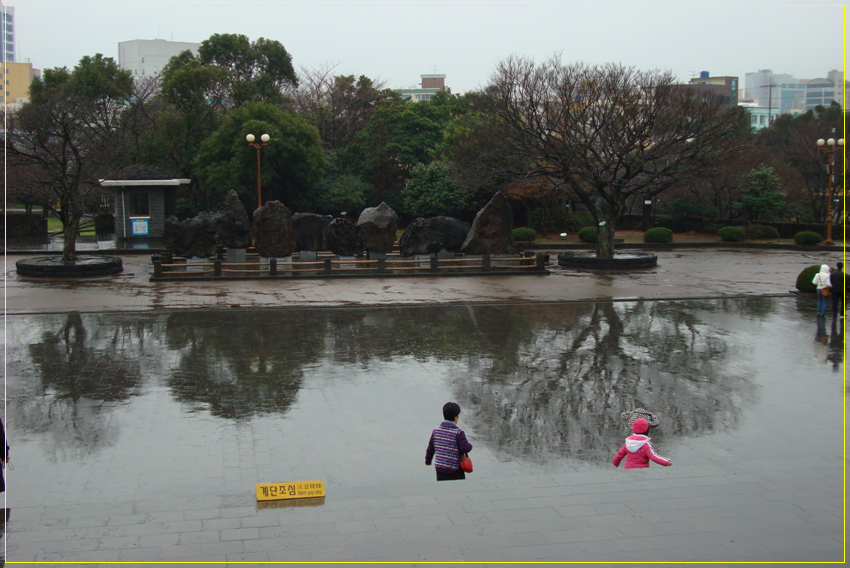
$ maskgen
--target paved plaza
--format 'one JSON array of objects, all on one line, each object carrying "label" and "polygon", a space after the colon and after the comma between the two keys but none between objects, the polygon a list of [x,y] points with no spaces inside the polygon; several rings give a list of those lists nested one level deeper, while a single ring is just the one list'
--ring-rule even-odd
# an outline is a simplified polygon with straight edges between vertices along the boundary
[{"label": "paved plaza", "polygon": [[[802,267],[841,260],[840,252],[686,249],[660,252],[658,269],[631,273],[576,271],[550,265],[549,276],[151,283],[148,257],[127,255],[123,275],[75,281],[44,282],[15,276],[14,257],[6,257],[6,421],[14,470],[7,471],[6,561],[25,565],[198,562],[399,562],[417,565],[430,562],[842,562],[844,558],[844,326],[816,320],[815,298],[790,293]],[[437,483],[423,459],[428,439],[445,401],[457,400],[476,470],[464,481]],[[609,462],[627,434],[620,412],[643,405],[662,416],[652,444],[675,465],[628,471]],[[255,484],[322,479],[328,492],[323,500],[257,504]]]}]

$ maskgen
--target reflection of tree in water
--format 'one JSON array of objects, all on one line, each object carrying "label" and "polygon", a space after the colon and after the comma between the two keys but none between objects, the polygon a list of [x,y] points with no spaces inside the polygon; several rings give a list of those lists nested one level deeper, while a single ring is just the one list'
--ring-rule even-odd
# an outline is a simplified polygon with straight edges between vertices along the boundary
[{"label": "reflection of tree in water", "polygon": [[481,335],[499,335],[504,351],[470,359],[468,378],[454,382],[460,404],[470,407],[476,433],[511,455],[543,461],[563,456],[601,462],[609,460],[627,432],[619,413],[639,406],[650,409],[663,417],[660,431],[668,435],[710,432],[738,426],[742,406],[754,398],[754,386],[746,379],[726,372],[724,362],[729,348],[721,331],[701,322],[693,312],[671,303],[635,302],[501,308],[471,308],[477,321],[487,321]]},{"label": "reflection of tree in water", "polygon": [[206,405],[213,415],[229,418],[245,418],[258,413],[285,412],[297,398],[303,374],[302,367],[316,364],[323,351],[322,341],[326,330],[312,318],[299,318],[296,312],[240,311],[224,313],[218,312],[179,312],[168,315],[166,328],[167,348],[178,353],[178,363],[167,380],[175,399],[187,403]]},{"label": "reflection of tree in water", "polygon": [[[59,454],[70,452],[90,453],[114,442],[117,437],[116,427],[108,424],[108,408],[125,401],[137,393],[141,381],[137,352],[140,348],[139,338],[145,337],[135,324],[106,326],[97,324],[87,325],[80,314],[71,313],[61,318],[49,318],[44,321],[39,341],[31,342],[27,349],[32,370],[17,352],[13,357],[23,377],[33,371],[41,378],[33,393],[29,384],[19,384],[20,379],[14,379],[13,396],[16,400],[7,407],[17,428],[29,433],[49,433],[47,451],[55,461]],[[18,394],[19,385],[26,391],[22,396]]]}]

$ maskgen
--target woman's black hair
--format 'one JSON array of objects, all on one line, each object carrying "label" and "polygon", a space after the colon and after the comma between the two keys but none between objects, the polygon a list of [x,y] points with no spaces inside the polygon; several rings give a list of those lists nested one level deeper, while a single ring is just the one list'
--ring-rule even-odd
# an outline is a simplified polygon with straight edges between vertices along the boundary
[{"label": "woman's black hair", "polygon": [[454,402],[447,402],[443,407],[443,415],[445,420],[449,421],[453,421],[460,413],[460,408],[458,404]]}]

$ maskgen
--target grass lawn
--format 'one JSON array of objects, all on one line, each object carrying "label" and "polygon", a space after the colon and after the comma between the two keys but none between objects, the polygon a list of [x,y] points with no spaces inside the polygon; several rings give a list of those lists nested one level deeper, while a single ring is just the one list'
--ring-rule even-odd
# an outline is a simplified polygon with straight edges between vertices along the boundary
[{"label": "grass lawn", "polygon": [[[61,221],[57,218],[53,217],[48,217],[48,232],[52,233],[56,231],[60,231],[62,229],[62,225]],[[96,235],[94,228],[92,228],[81,231],[81,235]]]}]

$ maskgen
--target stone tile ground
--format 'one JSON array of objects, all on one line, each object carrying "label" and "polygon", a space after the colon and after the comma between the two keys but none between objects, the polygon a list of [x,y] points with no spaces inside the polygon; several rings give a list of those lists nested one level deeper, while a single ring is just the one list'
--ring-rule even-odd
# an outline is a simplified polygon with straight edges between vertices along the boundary
[{"label": "stone tile ground", "polygon": [[[541,304],[517,306],[264,311],[232,310],[209,316],[197,311],[104,314],[85,301],[80,307],[91,315],[18,315],[7,318],[7,416],[14,468],[8,475],[7,561],[26,565],[195,562],[236,563],[377,561],[432,562],[585,561],[671,563],[689,561],[842,562],[844,555],[843,329],[816,327],[813,306],[804,299],[777,299],[621,304],[614,313],[600,304]],[[674,460],[674,467],[625,472],[605,464],[599,456],[614,454],[620,434],[601,421],[599,440],[552,440],[563,434],[552,422],[551,406],[539,406],[542,423],[499,428],[491,405],[495,400],[519,416],[537,399],[524,399],[523,380],[547,395],[553,371],[548,364],[581,329],[607,330],[622,321],[627,357],[619,362],[598,346],[609,366],[622,364],[634,376],[647,364],[641,353],[694,380],[665,382],[664,369],[635,384],[677,404],[674,423],[657,439],[658,451]],[[465,482],[435,484],[432,471],[421,464],[428,433],[439,420],[439,407],[449,398],[462,401],[476,469]],[[326,502],[317,506],[258,508],[252,492],[257,482],[315,478],[327,481]],[[784,254],[753,259],[755,275],[789,273],[816,260]],[[86,285],[108,305],[123,310],[150,309],[100,283]],[[18,312],[39,312],[45,305],[25,306],[28,283],[14,283]],[[597,425],[595,399],[571,394],[591,406],[578,431]],[[498,283],[504,301],[528,291],[519,283]],[[46,305],[75,305],[74,289],[60,290]],[[606,277],[578,276],[580,290],[605,285]],[[628,296],[631,285],[625,276],[614,276],[613,292]],[[776,294],[787,284],[766,284],[760,275],[751,283]],[[348,292],[363,302],[377,281]],[[717,280],[706,279],[705,295],[717,294]],[[463,283],[468,300],[493,299],[487,293],[477,296]],[[697,366],[678,359],[677,349],[685,349]],[[588,377],[577,365],[560,374]],[[528,435],[536,430],[549,438],[537,444]],[[174,292],[188,305],[192,288]],[[284,377],[287,388],[274,388],[271,377]],[[674,286],[657,274],[656,287]],[[569,297],[570,287],[546,294]],[[641,344],[641,330],[657,339]],[[413,298],[433,301],[436,291]],[[569,274],[547,280],[567,284]],[[694,343],[677,343],[691,333]]]}]

